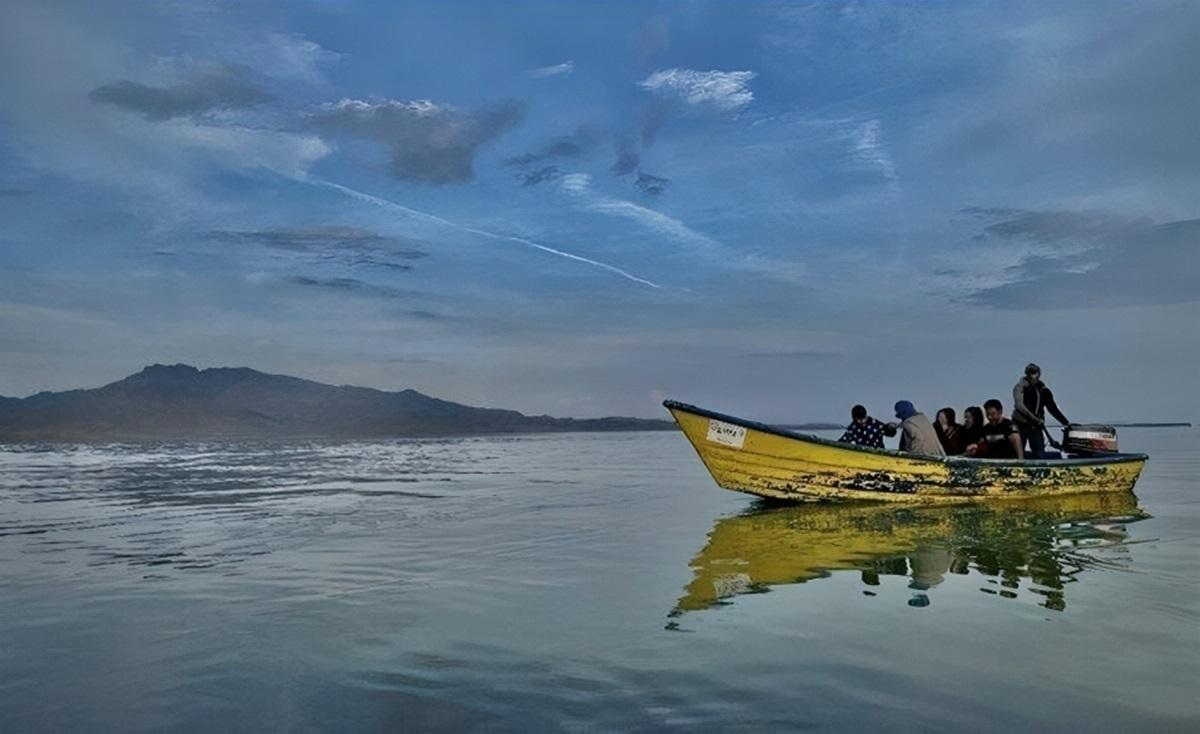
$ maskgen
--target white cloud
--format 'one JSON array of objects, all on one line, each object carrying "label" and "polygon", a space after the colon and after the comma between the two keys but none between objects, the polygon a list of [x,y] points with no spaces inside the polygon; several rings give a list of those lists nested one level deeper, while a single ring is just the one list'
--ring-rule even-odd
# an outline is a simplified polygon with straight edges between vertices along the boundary
[{"label": "white cloud", "polygon": [[186,120],[174,120],[162,126],[174,141],[209,152],[224,166],[236,169],[263,168],[291,178],[302,178],[316,161],[333,152],[333,147],[317,136],[232,126],[199,125]]},{"label": "white cloud", "polygon": [[648,228],[669,236],[682,243],[704,250],[716,251],[720,249],[720,244],[707,236],[695,231],[679,220],[654,210],[629,201],[610,197],[598,196],[588,203],[587,208],[594,211],[632,220]]},{"label": "white cloud", "polygon": [[753,94],[746,86],[749,81],[756,77],[756,73],[751,71],[702,71],[673,68],[655,72],[638,84],[641,88],[665,97],[676,98],[692,106],[712,108],[721,111],[735,111],[749,104],[753,99]]},{"label": "white cloud", "polygon": [[376,102],[349,98],[344,98],[336,102],[325,103],[319,106],[323,111],[367,115],[383,112],[393,112],[425,117],[447,112],[449,109],[427,99],[407,101],[399,100],[384,100]]},{"label": "white cloud", "polygon": [[894,182],[898,181],[898,174],[882,135],[882,127],[880,121],[876,119],[872,119],[856,127],[850,135],[851,148],[854,158],[867,167],[876,170],[888,180]]},{"label": "white cloud", "polygon": [[[245,67],[256,74],[284,81],[323,85],[329,84],[323,68],[339,61],[344,56],[298,34],[269,32],[260,27],[238,26],[209,27],[202,46],[187,46],[170,55],[154,59],[152,63],[173,76],[192,70],[198,65],[216,62]],[[139,70],[135,76],[145,79],[146,70]]]},{"label": "white cloud", "polygon": [[575,70],[575,66],[574,62],[570,60],[559,64],[532,69],[527,72],[528,76],[535,78],[541,78],[570,75]]},{"label": "white cloud", "polygon": [[560,185],[566,190],[573,193],[581,193],[589,188],[591,180],[591,175],[584,173],[571,173],[563,176],[560,181]]},{"label": "white cloud", "polygon": [[332,63],[341,58],[341,54],[325,49],[318,44],[300,36],[289,34],[271,33],[261,42],[252,47],[245,61],[260,71],[271,76],[314,82],[323,80],[320,70],[320,64]]},{"label": "white cloud", "polygon": [[628,219],[680,241],[707,247],[718,246],[714,241],[688,227],[682,222],[654,210],[629,201],[596,193],[591,190],[591,176],[583,173],[571,173],[563,176],[559,181],[562,189],[576,196],[587,210]]}]

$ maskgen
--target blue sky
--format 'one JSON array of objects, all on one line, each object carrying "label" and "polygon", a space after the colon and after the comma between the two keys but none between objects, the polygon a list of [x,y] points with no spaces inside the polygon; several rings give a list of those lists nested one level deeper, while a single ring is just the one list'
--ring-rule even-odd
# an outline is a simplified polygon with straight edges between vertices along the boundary
[{"label": "blue sky", "polygon": [[103,384],[154,362],[245,366],[332,382],[418,390],[463,402],[562,415],[656,414],[665,395],[766,420],[841,419],[855,401],[882,415],[901,397],[928,411],[1006,396],[1026,361],[1038,361],[1072,419],[1189,418],[1200,406],[1191,371],[1198,357],[1200,170],[1200,5],[1193,3],[363,3],[326,1],[285,3],[8,2],[0,10],[0,121],[0,395]]}]

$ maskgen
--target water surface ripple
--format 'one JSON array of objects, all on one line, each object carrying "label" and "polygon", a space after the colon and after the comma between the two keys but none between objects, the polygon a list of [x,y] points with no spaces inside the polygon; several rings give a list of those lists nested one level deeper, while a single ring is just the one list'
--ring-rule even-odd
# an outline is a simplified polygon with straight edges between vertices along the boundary
[{"label": "water surface ripple", "polygon": [[62,446],[0,445],[0,731],[385,731],[420,728],[463,730],[847,730],[870,726],[913,731],[1009,730],[1190,731],[1200,730],[1200,491],[1200,451],[1195,430],[1127,429],[1122,447],[1152,454],[1135,495],[1044,502],[1020,506],[906,509],[862,506],[773,507],[715,487],[682,437],[673,433],[590,434],[341,443]]}]

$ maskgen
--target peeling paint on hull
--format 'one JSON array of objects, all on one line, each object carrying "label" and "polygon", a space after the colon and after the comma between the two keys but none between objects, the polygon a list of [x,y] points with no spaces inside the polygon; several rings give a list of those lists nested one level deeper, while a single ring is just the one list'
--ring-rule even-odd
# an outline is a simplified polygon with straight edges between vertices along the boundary
[{"label": "peeling paint on hull", "polygon": [[[1121,454],[1100,458],[1036,461],[985,460],[962,457],[936,458],[893,451],[850,446],[713,412],[668,400],[665,404],[719,486],[768,498],[805,501],[836,500],[866,500],[917,503],[950,503],[998,498],[1023,498],[1131,490],[1148,458],[1142,454]],[[740,447],[710,439],[710,425],[715,421],[746,429]]]}]

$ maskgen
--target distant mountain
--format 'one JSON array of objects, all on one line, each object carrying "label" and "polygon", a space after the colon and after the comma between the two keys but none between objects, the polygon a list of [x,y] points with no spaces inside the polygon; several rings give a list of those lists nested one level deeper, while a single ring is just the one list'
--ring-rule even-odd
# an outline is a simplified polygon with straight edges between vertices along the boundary
[{"label": "distant mountain", "polygon": [[534,432],[672,430],[673,422],[619,417],[581,419],[528,416],[509,410],[478,408],[433,398],[413,390],[390,392],[353,386],[337,386],[245,368],[197,368],[182,364],[170,366],[156,364],[124,379],[98,388],[57,392],[44,392],[22,399],[0,397],[0,441],[74,441],[83,442],[204,439],[351,438],[407,437]]}]

